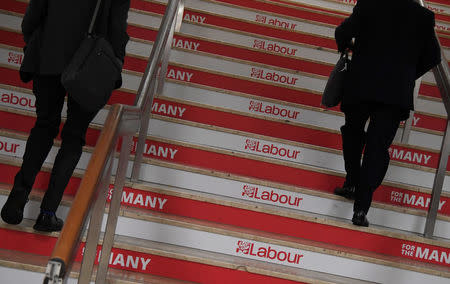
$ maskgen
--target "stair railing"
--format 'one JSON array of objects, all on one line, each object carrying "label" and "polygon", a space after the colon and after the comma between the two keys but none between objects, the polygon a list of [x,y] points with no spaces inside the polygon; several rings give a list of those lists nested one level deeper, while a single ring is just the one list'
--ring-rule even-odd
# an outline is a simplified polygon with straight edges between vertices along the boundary
[{"label": "stair railing", "polygon": [[[139,136],[133,168],[133,178],[138,180],[143,150],[147,134],[152,103],[155,92],[162,90],[167,70],[169,54],[174,32],[180,29],[184,7],[184,0],[169,0],[166,10],[150,55],[149,61],[138,90],[135,105],[131,106],[118,104],[113,105],[110,110],[85,173],[71,207],[64,226],[56,243],[46,269],[44,283],[66,283],[76,256],[80,250],[83,255],[78,283],[91,283],[94,264],[99,260],[96,276],[96,283],[105,283],[111,250],[114,242],[115,232],[121,203],[122,193],[130,163],[129,159],[133,145],[133,137],[139,130]],[[98,250],[101,229],[104,217],[107,197],[110,193],[110,179],[115,169],[115,181],[103,238],[101,251]],[[84,249],[81,243],[89,216],[89,224]],[[120,154],[117,162],[115,153],[120,146]]]},{"label": "stair railing", "polygon": [[[450,127],[450,120],[449,116],[450,112],[450,69],[446,58],[443,52],[442,46],[440,46],[442,59],[439,65],[433,68],[433,73],[443,101],[447,114],[447,123],[445,133],[442,141],[439,162],[434,181],[431,196],[431,200],[426,219],[424,232],[424,236],[428,238],[433,238],[435,227],[439,205],[440,198],[446,174],[448,161],[448,157],[450,153],[450,135],[449,131]],[[425,7],[424,0],[415,0],[418,2]]]}]

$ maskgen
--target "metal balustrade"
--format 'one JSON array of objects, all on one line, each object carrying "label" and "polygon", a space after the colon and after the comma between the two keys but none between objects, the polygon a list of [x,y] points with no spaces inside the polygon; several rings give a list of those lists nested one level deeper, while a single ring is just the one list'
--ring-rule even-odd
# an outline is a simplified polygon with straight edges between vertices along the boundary
[{"label": "metal balustrade", "polygon": [[[450,110],[450,69],[441,45],[441,55],[442,59],[439,65],[433,68],[433,73],[443,101],[447,114],[447,124],[441,147],[439,162],[434,181],[431,196],[431,200],[426,220],[424,232],[424,236],[428,238],[433,237],[439,206],[439,202],[445,178],[448,161],[448,157],[450,153],[450,136],[449,132],[450,122],[449,118]],[[425,7],[425,4],[423,0],[415,0],[420,4]]]},{"label": "metal balustrade", "polygon": [[[138,180],[141,161],[149,124],[150,113],[154,94],[162,90],[165,78],[170,50],[174,32],[180,29],[184,7],[184,0],[169,0],[167,7],[144,74],[138,90],[135,105],[131,106],[118,104],[112,106],[109,113],[73,203],[47,266],[44,283],[66,283],[75,257],[83,238],[89,214],[89,224],[78,283],[90,283],[95,262],[98,253],[97,248],[100,240],[100,233],[111,177],[115,169],[115,182],[107,220],[106,227],[102,242],[101,256],[96,275],[95,283],[105,283],[107,274],[109,258],[114,241],[115,232],[120,208],[121,198],[133,142],[134,135],[139,131],[139,135],[132,174],[132,180]],[[116,161],[116,150],[119,145],[121,146],[119,157]]]}]

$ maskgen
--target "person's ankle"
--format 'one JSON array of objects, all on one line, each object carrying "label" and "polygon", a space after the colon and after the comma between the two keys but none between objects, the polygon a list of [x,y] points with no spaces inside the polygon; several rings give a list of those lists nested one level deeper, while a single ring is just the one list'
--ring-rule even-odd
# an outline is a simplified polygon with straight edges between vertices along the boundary
[{"label": "person's ankle", "polygon": [[54,216],[55,214],[55,212],[53,211],[45,210],[41,209],[40,213],[50,216]]}]

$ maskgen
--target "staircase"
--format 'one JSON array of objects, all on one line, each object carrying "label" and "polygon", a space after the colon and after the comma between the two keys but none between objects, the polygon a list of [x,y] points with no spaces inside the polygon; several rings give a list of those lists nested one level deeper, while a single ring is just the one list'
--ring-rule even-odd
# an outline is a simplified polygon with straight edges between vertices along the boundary
[{"label": "staircase", "polygon": [[[186,0],[181,30],[174,38],[164,91],[154,99],[139,183],[127,183],[122,196],[122,207],[116,231],[117,237],[111,254],[108,281],[112,283],[417,283],[450,283],[450,176],[446,176],[433,240],[422,237],[447,116],[432,73],[427,73],[422,79],[408,143],[399,142],[403,131],[401,127],[391,148],[391,163],[385,180],[376,193],[368,217],[371,225],[368,229],[351,225],[352,203],[332,194],[334,187],[343,183],[345,175],[339,126],[343,125],[344,117],[338,108],[326,110],[320,106],[321,95],[330,72],[338,58],[334,41],[334,28],[352,11],[353,0]],[[21,83],[17,72],[23,56],[20,25],[27,3],[21,0],[2,0],[0,6],[0,205],[5,202],[15,174],[20,166],[27,136],[35,121],[34,102],[30,84]],[[35,283],[43,281],[43,273],[58,234],[41,234],[32,229],[59,144],[58,139],[37,179],[21,225],[13,226],[0,222],[0,272],[4,283]],[[114,92],[109,103],[133,104],[167,1],[161,0],[132,0],[128,21],[129,41],[123,74],[124,83],[121,89]],[[69,184],[57,216],[66,217],[110,107],[106,106],[95,118],[88,132],[83,155]],[[446,0],[432,0],[426,5],[436,13],[436,26],[446,57],[450,59],[450,3]],[[81,246],[69,282],[75,284],[83,251]]]}]

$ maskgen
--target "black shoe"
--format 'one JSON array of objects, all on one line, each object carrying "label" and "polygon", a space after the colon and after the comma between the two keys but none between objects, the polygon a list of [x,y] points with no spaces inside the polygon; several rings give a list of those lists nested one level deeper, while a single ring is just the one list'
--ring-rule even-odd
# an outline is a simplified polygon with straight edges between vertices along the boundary
[{"label": "black shoe", "polygon": [[28,194],[25,190],[17,189],[12,188],[9,196],[1,211],[1,217],[5,223],[16,225],[20,223],[23,219],[23,214],[24,208],[28,200]]},{"label": "black shoe", "polygon": [[356,213],[355,211],[352,219],[352,223],[357,226],[369,227],[369,223],[366,217],[366,215],[364,211],[357,211]]},{"label": "black shoe", "polygon": [[334,190],[334,194],[344,197],[348,199],[353,200],[355,199],[355,193],[356,187],[354,186],[345,186],[345,185],[341,187],[336,187]]},{"label": "black shoe", "polygon": [[33,228],[38,231],[48,232],[59,231],[62,229],[64,223],[62,219],[55,217],[57,216],[53,213],[54,214],[42,213],[42,211],[39,215]]}]

